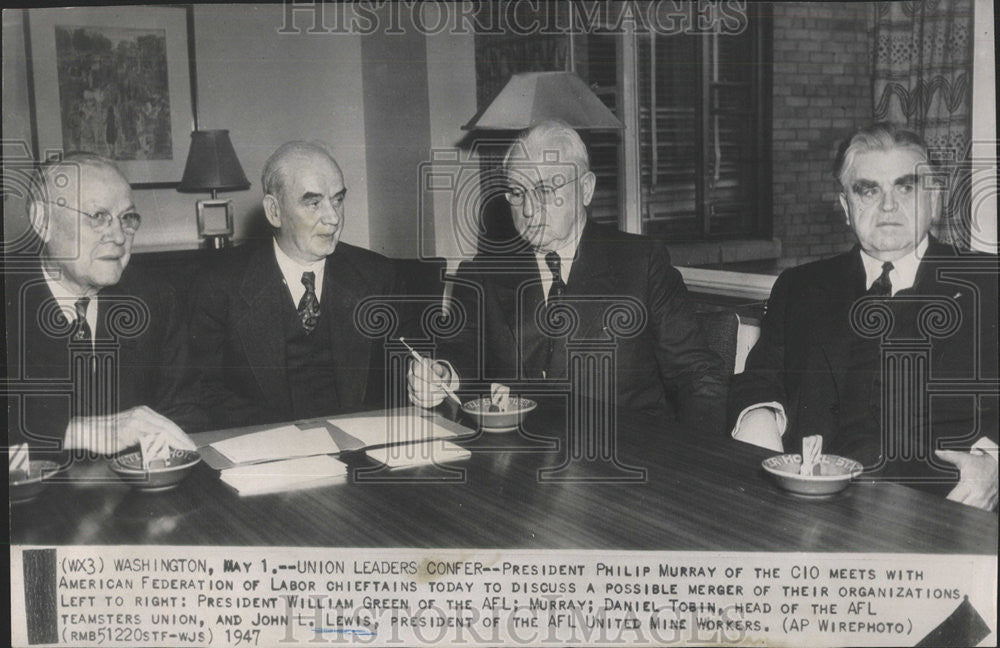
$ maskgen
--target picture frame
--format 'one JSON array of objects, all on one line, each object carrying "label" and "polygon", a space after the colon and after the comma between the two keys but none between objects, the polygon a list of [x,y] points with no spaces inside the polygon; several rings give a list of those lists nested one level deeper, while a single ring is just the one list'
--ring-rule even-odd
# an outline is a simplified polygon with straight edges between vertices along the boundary
[{"label": "picture frame", "polygon": [[73,151],[87,151],[113,159],[136,189],[176,188],[183,174],[191,132],[197,129],[197,103],[193,8],[191,4],[154,7],[94,7],[37,9],[27,12],[24,23],[32,144],[37,160],[44,160]]}]

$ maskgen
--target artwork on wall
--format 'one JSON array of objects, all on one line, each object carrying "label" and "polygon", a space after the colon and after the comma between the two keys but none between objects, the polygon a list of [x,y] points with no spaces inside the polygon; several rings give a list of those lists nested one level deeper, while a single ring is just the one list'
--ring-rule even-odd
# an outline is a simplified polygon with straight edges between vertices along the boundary
[{"label": "artwork on wall", "polygon": [[87,151],[114,159],[136,188],[175,188],[181,179],[191,132],[197,129],[192,7],[167,7],[113,7],[31,10],[25,22],[33,146],[40,159],[72,151]]}]

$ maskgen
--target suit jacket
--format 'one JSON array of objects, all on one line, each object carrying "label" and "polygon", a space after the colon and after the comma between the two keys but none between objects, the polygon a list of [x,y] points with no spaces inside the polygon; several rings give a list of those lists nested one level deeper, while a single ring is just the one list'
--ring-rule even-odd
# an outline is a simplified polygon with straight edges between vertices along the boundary
[{"label": "suit jacket", "polygon": [[[762,324],[761,337],[747,359],[745,372],[733,378],[728,409],[730,430],[743,409],[755,403],[781,402],[789,419],[784,444],[787,450],[796,452],[804,435],[823,434],[825,451],[850,456],[890,477],[925,482],[921,488],[945,494],[957,476],[949,464],[938,462],[937,468],[915,456],[932,456],[931,451],[947,438],[965,448],[982,435],[997,439],[997,396],[988,394],[990,382],[995,390],[997,375],[997,257],[974,254],[956,255],[954,249],[931,239],[912,286],[888,300],[868,297],[888,307],[888,311],[874,310],[868,321],[851,323],[851,310],[865,294],[865,275],[858,247],[847,253],[785,271],[775,283]],[[952,395],[940,394],[906,403],[901,396],[891,396],[893,407],[909,406],[905,440],[887,437],[889,443],[913,443],[911,461],[882,441],[883,385],[890,380],[921,380],[923,375],[933,384],[949,380],[978,384],[988,392],[978,401],[961,386]],[[927,365],[891,365],[883,372],[880,356],[901,351],[908,338],[929,353]],[[935,319],[932,302],[944,303]],[[874,340],[856,332],[867,326]],[[875,335],[889,321],[885,337]],[[916,391],[927,395],[927,386],[919,386]]]},{"label": "suit jacket", "polygon": [[[293,409],[286,366],[283,318],[291,301],[275,257],[271,240],[261,244],[249,244],[234,250],[232,254],[208,267],[196,284],[191,325],[191,346],[199,370],[200,403],[212,416],[212,426],[219,428],[302,419]],[[333,356],[338,359],[334,377],[340,409],[329,414],[385,406],[382,343],[365,336],[355,325],[354,308],[366,296],[394,292],[393,264],[383,256],[341,242],[326,261],[321,306],[328,329],[318,329],[311,334],[328,336]]]},{"label": "suit jacket", "polygon": [[[516,385],[519,380],[565,380],[568,374],[568,341],[615,342],[616,364],[613,377],[619,406],[654,415],[678,414],[685,422],[714,431],[722,427],[728,375],[720,357],[704,345],[682,277],[671,265],[666,247],[652,239],[620,232],[615,228],[588,221],[584,228],[563,299],[578,324],[574,332],[556,336],[549,354],[550,337],[541,331],[536,320],[536,310],[545,306],[537,261],[529,250],[500,264],[480,257],[464,264],[459,272],[455,294],[463,306],[470,323],[455,339],[440,342],[439,356],[452,360],[463,379],[476,378]],[[593,384],[579,387],[587,397],[599,397]]]},{"label": "suit jacket", "polygon": [[[93,333],[98,353],[107,352],[116,357],[117,382],[113,371],[73,372],[68,324],[58,309],[37,262],[21,270],[9,269],[5,272],[8,377],[13,383],[8,397],[9,443],[29,442],[33,454],[60,452],[69,418],[75,415],[109,414],[145,404],[189,431],[204,425],[205,415],[190,396],[185,322],[181,318],[172,286],[130,266],[126,268],[118,284],[99,291],[98,325]],[[76,345],[77,352],[93,353],[91,345]]]}]

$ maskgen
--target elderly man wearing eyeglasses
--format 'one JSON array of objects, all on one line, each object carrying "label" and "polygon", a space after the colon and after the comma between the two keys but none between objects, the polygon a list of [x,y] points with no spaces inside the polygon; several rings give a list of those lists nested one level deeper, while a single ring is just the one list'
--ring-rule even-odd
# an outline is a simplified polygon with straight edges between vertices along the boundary
[{"label": "elderly man wearing eyeglasses", "polygon": [[175,449],[195,448],[180,426],[200,418],[198,410],[178,397],[185,365],[185,335],[172,287],[128,268],[134,236],[142,221],[134,206],[130,185],[113,163],[93,154],[75,153],[42,165],[32,179],[27,202],[32,239],[27,247],[30,253],[24,256],[8,251],[4,270],[7,322],[9,444],[28,442],[32,454],[67,460],[67,455],[110,454],[139,443],[140,438],[151,434]]},{"label": "elderly man wearing eyeglasses", "polygon": [[[720,357],[705,345],[680,273],[672,267],[666,247],[650,238],[624,233],[589,219],[587,213],[598,179],[590,169],[587,149],[579,135],[563,121],[545,121],[518,137],[503,162],[508,186],[505,194],[521,244],[508,254],[472,260],[461,267],[455,296],[465,303],[464,312],[470,323],[456,338],[440,340],[438,357],[443,361],[414,363],[407,377],[410,401],[428,408],[444,398],[443,384],[457,390],[466,379],[502,382],[523,393],[519,385],[568,380],[569,348],[566,335],[557,330],[543,331],[540,320],[575,322],[574,339],[614,343],[615,364],[585,384],[571,386],[587,398],[602,399],[608,380],[615,388],[616,405],[667,419],[675,417],[702,430],[717,432],[722,429],[728,374]],[[618,327],[612,312],[633,319],[634,326]]]}]

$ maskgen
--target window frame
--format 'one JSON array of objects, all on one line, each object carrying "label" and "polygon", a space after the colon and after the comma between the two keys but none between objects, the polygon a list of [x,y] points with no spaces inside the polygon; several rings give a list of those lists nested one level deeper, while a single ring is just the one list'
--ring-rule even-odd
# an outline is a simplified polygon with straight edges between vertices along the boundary
[{"label": "window frame", "polygon": [[[754,30],[752,60],[757,62],[751,88],[753,107],[752,111],[751,144],[759,161],[749,179],[756,186],[753,201],[754,218],[749,232],[736,235],[710,235],[710,208],[705,203],[706,148],[710,145],[707,137],[701,136],[695,190],[701,233],[700,238],[666,239],[678,243],[699,243],[718,241],[770,239],[773,234],[771,129],[772,99],[773,25],[766,3],[748,3],[747,9],[750,14],[749,28]],[[630,138],[629,133],[640,133],[639,39],[649,36],[627,28],[616,40],[617,90],[616,105],[621,107],[618,116],[625,127],[619,142],[619,227],[622,231],[643,234],[641,144],[638,136]],[[710,131],[712,115],[705,105],[706,94],[711,92],[708,65],[702,67],[698,111],[700,135]],[[711,42],[706,38],[701,48],[703,57]]]}]

